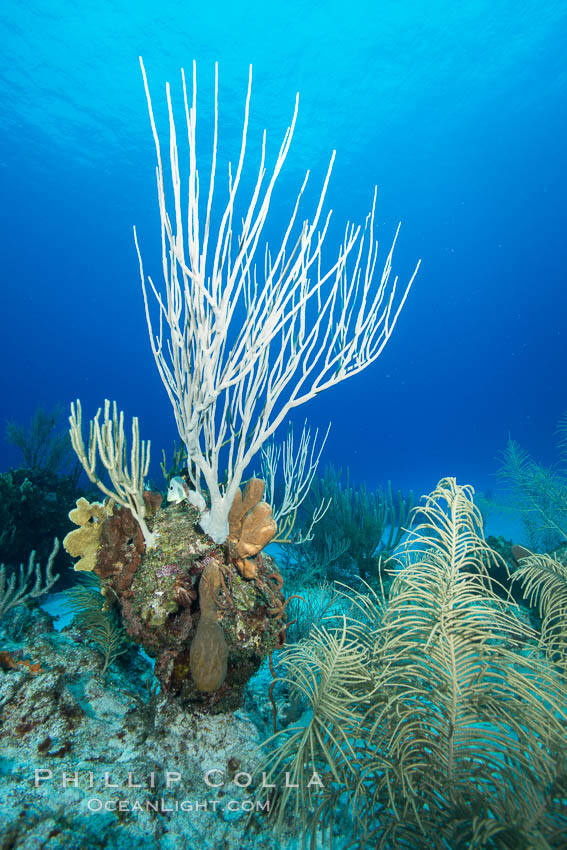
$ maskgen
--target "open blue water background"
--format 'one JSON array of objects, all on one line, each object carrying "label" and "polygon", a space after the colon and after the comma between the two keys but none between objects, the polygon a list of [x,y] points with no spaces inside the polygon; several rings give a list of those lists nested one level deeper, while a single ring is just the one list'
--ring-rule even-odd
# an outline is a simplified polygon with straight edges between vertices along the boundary
[{"label": "open blue water background", "polygon": [[[403,221],[394,267],[404,282],[421,256],[422,266],[395,333],[382,357],[364,373],[323,394],[295,414],[321,427],[333,423],[324,459],[352,469],[353,478],[426,492],[444,475],[482,488],[495,486],[496,458],[510,434],[544,464],[555,461],[554,429],[567,404],[565,377],[567,362],[567,2],[448,1],[235,3],[73,2],[66,0],[11,1],[0,12],[0,150],[1,180],[0,419],[28,420],[39,402],[49,406],[81,397],[87,419],[106,398],[116,399],[128,416],[138,415],[143,436],[153,440],[156,479],[161,446],[169,450],[177,435],[171,409],[153,362],[147,335],[131,226],[137,226],[147,272],[160,279],[159,228],[154,174],[155,158],[138,60],[142,54],[163,130],[163,83],[179,83],[179,68],[197,60],[201,153],[208,160],[215,59],[219,62],[220,158],[237,157],[249,63],[254,64],[248,181],[253,177],[261,130],[268,130],[268,153],[272,158],[291,119],[296,90],[300,92],[299,118],[291,150],[280,180],[265,235],[280,233],[307,168],[312,170],[304,215],[310,215],[333,148],[338,152],[327,201],[334,211],[328,245],[339,244],[346,220],[364,221],[377,183],[379,233],[384,257],[399,219]],[[0,442],[0,470],[19,461],[16,449]]]}]

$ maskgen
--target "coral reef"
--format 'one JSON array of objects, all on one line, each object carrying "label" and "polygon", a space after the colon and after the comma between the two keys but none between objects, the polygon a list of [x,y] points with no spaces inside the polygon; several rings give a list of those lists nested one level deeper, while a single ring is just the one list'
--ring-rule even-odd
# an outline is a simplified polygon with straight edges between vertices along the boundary
[{"label": "coral reef", "polygon": [[[313,629],[309,639],[284,649],[281,666],[283,683],[308,709],[294,725],[272,736],[262,770],[274,784],[287,775],[290,785],[276,796],[270,814],[276,827],[295,824],[314,840],[325,830],[330,843],[335,824],[351,828],[353,848],[491,848],[495,850],[542,847],[563,850],[567,844],[566,792],[567,716],[566,664],[567,628],[565,621],[567,573],[562,563],[545,556],[522,557],[516,578],[539,609],[543,628],[534,630],[511,597],[504,599],[494,591],[490,568],[502,559],[485,541],[481,516],[473,501],[473,491],[443,478],[415,514],[387,599],[368,586],[346,594],[356,613],[329,628]],[[326,780],[322,789],[307,782],[313,768]]]},{"label": "coral reef", "polygon": [[[355,581],[360,578],[372,584],[377,584],[381,577],[381,565],[393,557],[403,537],[413,505],[413,494],[404,497],[400,491],[394,492],[390,483],[373,491],[362,485],[358,487],[351,486],[348,468],[345,473],[329,464],[322,477],[318,476],[312,480],[308,494],[298,513],[297,522],[301,542],[284,553],[286,582],[295,580],[296,575],[300,583],[312,583],[326,580]],[[313,519],[320,506],[326,506],[315,525]]]},{"label": "coral reef", "polygon": [[[0,561],[15,566],[27,560],[31,549],[35,550],[38,560],[45,563],[51,551],[54,537],[63,539],[71,527],[68,515],[70,506],[78,496],[75,477],[58,474],[48,469],[36,469],[25,467],[8,471],[0,474]],[[68,559],[64,551],[60,550],[55,560],[54,569],[61,574],[63,582],[67,571]]]},{"label": "coral reef", "polygon": [[[102,592],[109,608],[117,606],[129,638],[140,645],[155,661],[155,673],[165,690],[206,711],[218,712],[236,708],[241,703],[244,686],[264,658],[285,640],[284,598],[281,589],[283,581],[269,557],[258,554],[263,542],[275,524],[266,517],[261,500],[263,482],[252,485],[241,502],[244,507],[235,526],[239,536],[223,545],[214,544],[198,527],[199,510],[186,501],[161,508],[161,494],[144,491],[147,520],[157,545],[147,548],[138,524],[129,510],[117,506],[110,514],[106,508],[96,508],[97,516],[92,516],[93,506],[83,503],[71,513],[84,524],[64,541],[70,554],[81,555],[80,565],[88,554],[88,564],[100,579]],[[242,576],[242,561],[253,564],[247,579]]]},{"label": "coral reef", "polygon": [[[5,757],[21,766],[6,779],[9,800],[2,813],[0,845],[25,850],[31,846],[117,847],[141,841],[149,848],[212,844],[232,850],[276,848],[302,831],[317,848],[328,846],[332,836],[355,847],[511,848],[537,846],[540,835],[549,850],[562,850],[566,842],[565,794],[567,630],[565,626],[567,571],[560,557],[536,556],[502,538],[486,538],[471,490],[445,478],[413,515],[413,524],[397,555],[389,590],[360,584],[358,591],[326,585],[305,589],[304,598],[282,595],[283,579],[264,551],[244,558],[242,546],[253,545],[244,521],[261,503],[261,486],[255,483],[238,498],[230,540],[217,545],[199,529],[200,510],[186,500],[161,507],[161,494],[144,491],[146,516],[157,545],[149,549],[129,509],[116,507],[95,517],[90,504],[79,504],[80,532],[88,523],[98,525],[92,572],[81,570],[80,581],[93,597],[86,607],[76,588],[75,601],[86,615],[57,635],[44,612],[21,605],[0,623],[0,717]],[[88,808],[92,800],[139,802],[177,796],[167,785],[167,770],[181,774],[195,799],[215,800],[214,819],[176,811],[174,819],[147,809],[102,812],[96,822]],[[229,796],[248,811],[255,833],[245,833],[243,811],[232,820],[224,788],[203,787],[202,774],[208,767],[220,772],[226,783],[250,770],[250,788],[232,787]],[[268,740],[265,759],[257,753],[258,734],[242,710],[267,734],[275,712],[279,731]],[[290,616],[297,619],[294,642],[273,660],[272,651],[284,645]],[[509,595],[510,585],[538,610],[533,620]],[[107,618],[122,621],[130,641],[104,631]],[[244,578],[239,560],[254,560],[254,577]],[[57,782],[60,775],[80,773],[78,784]],[[154,674],[134,643],[155,660]],[[105,773],[117,780],[116,791],[104,785]],[[103,785],[89,788],[89,770]],[[43,780],[35,787],[32,779],[36,768]],[[276,789],[267,792],[260,775]],[[261,819],[254,813],[269,801]]]},{"label": "coral reef", "polygon": [[[281,843],[270,834],[264,817],[258,817],[254,830],[247,829],[250,789],[238,783],[238,771],[253,773],[259,759],[259,735],[248,715],[220,714],[199,723],[188,717],[186,708],[152,684],[150,665],[132,650],[108,671],[106,680],[101,677],[99,653],[85,642],[83,633],[74,624],[57,633],[47,612],[36,609],[27,611],[22,638],[18,643],[0,627],[0,645],[8,647],[0,655],[0,723],[2,730],[2,806],[0,812],[0,847],[12,850],[86,850],[117,850],[143,845],[146,850],[175,850],[182,847],[217,847],[226,850],[276,850]],[[207,771],[213,771],[214,788],[206,784]]]}]

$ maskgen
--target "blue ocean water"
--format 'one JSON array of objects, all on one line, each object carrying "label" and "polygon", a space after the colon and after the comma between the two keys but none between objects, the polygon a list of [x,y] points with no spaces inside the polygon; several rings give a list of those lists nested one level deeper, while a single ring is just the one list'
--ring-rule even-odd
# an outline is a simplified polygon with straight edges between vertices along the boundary
[{"label": "blue ocean water", "polygon": [[[169,451],[177,435],[171,409],[153,362],[147,335],[131,226],[137,225],[147,271],[158,280],[161,272],[154,153],[138,58],[143,55],[159,122],[164,130],[164,82],[179,87],[179,69],[197,60],[201,149],[205,166],[209,155],[215,61],[219,62],[220,157],[225,161],[238,153],[249,62],[254,66],[248,153],[254,164],[263,127],[268,130],[268,157],[273,157],[292,116],[295,93],[300,92],[299,120],[265,233],[270,240],[280,233],[307,168],[312,170],[304,215],[310,215],[333,148],[338,152],[327,199],[334,212],[327,242],[338,245],[347,220],[362,222],[378,185],[377,223],[384,258],[399,219],[403,223],[393,267],[403,285],[420,257],[423,265],[391,340],[381,358],[362,374],[323,394],[296,412],[296,421],[332,428],[323,461],[350,467],[353,479],[373,486],[387,481],[421,495],[445,475],[481,489],[495,486],[496,458],[510,434],[544,464],[555,461],[553,429],[567,406],[563,373],[567,352],[566,226],[567,2],[367,2],[207,3],[14,1],[0,13],[0,59],[2,203],[0,207],[2,258],[0,417],[28,421],[39,402],[49,407],[80,397],[88,419],[106,397],[139,418],[143,436],[152,440],[156,469],[162,446]],[[16,448],[0,442],[0,469],[19,462]]]}]

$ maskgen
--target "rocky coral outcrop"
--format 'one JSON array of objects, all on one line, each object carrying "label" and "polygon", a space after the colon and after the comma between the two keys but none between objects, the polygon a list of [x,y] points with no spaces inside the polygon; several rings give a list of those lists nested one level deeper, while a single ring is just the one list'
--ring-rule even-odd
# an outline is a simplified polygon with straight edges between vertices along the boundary
[{"label": "rocky coral outcrop", "polygon": [[[99,655],[73,626],[56,633],[46,612],[25,609],[21,640],[17,643],[0,627],[0,646],[12,656],[29,660],[31,665],[0,666],[0,725],[2,730],[3,792],[0,804],[0,847],[15,850],[71,850],[123,848],[141,845],[147,850],[202,846],[221,847],[227,850],[274,850],[282,844],[264,828],[265,818],[259,817],[253,834],[247,828],[251,790],[232,781],[238,770],[253,773],[260,759],[258,731],[247,717],[224,713],[201,722],[178,700],[145,685],[151,678],[151,667],[134,649],[102,680]],[[207,771],[213,771],[215,787],[206,784]]]},{"label": "rocky coral outcrop", "polygon": [[276,527],[270,514],[267,518],[262,500],[263,482],[254,481],[239,497],[240,506],[233,514],[233,529],[238,538],[223,545],[214,544],[199,528],[199,510],[186,501],[159,508],[160,494],[148,494],[147,513],[157,545],[147,550],[137,522],[128,510],[117,507],[111,512],[104,508],[81,503],[79,520],[83,523],[71,540],[71,550],[82,557],[99,577],[107,606],[118,606],[128,637],[155,659],[155,673],[165,690],[208,712],[233,710],[240,704],[244,687],[266,656],[281,645],[285,634],[282,579],[269,557],[259,555],[263,542],[271,537]]}]

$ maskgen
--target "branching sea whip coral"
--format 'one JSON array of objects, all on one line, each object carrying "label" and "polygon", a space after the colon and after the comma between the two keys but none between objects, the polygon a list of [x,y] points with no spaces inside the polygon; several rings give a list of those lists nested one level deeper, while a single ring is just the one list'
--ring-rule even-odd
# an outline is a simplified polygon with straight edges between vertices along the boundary
[{"label": "branching sea whip coral", "polygon": [[[35,561],[36,552],[32,551],[29,557],[27,567],[21,564],[18,571],[13,572],[11,576],[7,576],[5,564],[0,564],[0,619],[10,610],[33,599],[37,599],[50,591],[58,580],[59,574],[53,575],[53,564],[59,549],[59,540],[55,539],[51,553],[48,559],[44,578],[42,574],[41,565]],[[31,583],[35,577],[35,582]]]},{"label": "branching sea whip coral", "polygon": [[[378,245],[373,236],[376,193],[364,227],[348,224],[337,258],[326,271],[322,266],[322,250],[331,214],[321,214],[335,155],[330,161],[313,220],[295,228],[299,205],[309,174],[304,179],[280,246],[272,253],[266,246],[263,273],[257,270],[256,258],[273,191],[290,146],[298,111],[298,98],[271,175],[266,181],[264,131],[258,175],[239,234],[233,240],[232,221],[245,158],[252,76],[250,69],[240,153],[235,171],[229,166],[228,202],[217,214],[218,232],[212,235],[211,220],[217,162],[218,118],[218,72],[215,76],[214,141],[206,207],[200,211],[196,147],[196,67],[193,63],[193,96],[190,104],[183,70],[182,77],[189,152],[188,174],[182,176],[169,83],[166,87],[169,118],[170,166],[174,206],[172,216],[167,212],[164,164],[145,71],[140,59],[157,157],[157,183],[162,237],[163,293],[144,271],[135,228],[145,308],[153,354],[174,411],[178,431],[187,451],[190,473],[195,489],[200,492],[203,478],[210,497],[210,508],[201,519],[201,527],[219,544],[228,536],[228,514],[247,465],[293,409],[365,368],[379,357],[392,333],[420,263],[397,299],[397,277],[390,283],[392,257],[399,227],[378,282],[373,284]],[[148,296],[148,285],[157,300],[158,319],[152,317]],[[181,182],[188,178],[188,205],[181,199]],[[219,472],[227,468],[226,484],[221,487]]]},{"label": "branching sea whip coral", "polygon": [[[74,450],[90,481],[94,483],[110,498],[118,505],[128,508],[140,526],[147,546],[151,548],[155,545],[155,539],[145,522],[146,506],[144,500],[144,480],[148,471],[150,459],[150,442],[140,441],[137,416],[133,418],[130,454],[130,467],[128,468],[123,412],[118,413],[116,402],[112,405],[112,419],[110,415],[110,402],[105,400],[103,424],[99,424],[100,408],[91,423],[88,450],[85,447],[82,434],[82,409],[79,399],[75,405],[71,403],[70,428],[70,436]],[[107,471],[114,489],[108,488],[99,478],[96,470],[98,458]]]}]

